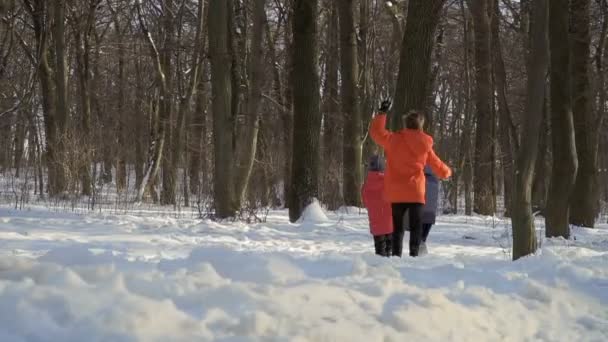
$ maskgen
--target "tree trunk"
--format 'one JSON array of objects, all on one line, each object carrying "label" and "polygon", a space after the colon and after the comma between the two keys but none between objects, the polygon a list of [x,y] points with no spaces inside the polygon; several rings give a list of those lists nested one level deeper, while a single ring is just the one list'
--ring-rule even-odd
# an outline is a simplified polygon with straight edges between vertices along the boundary
[{"label": "tree trunk", "polygon": [[551,0],[549,6],[550,30],[549,28],[551,59],[550,73],[551,81],[551,117],[553,161],[551,180],[548,196],[546,218],[546,237],[560,237],[569,238],[570,234],[569,223],[569,201],[574,183],[578,166],[575,142],[571,97],[571,91],[569,33],[569,11],[568,0]]},{"label": "tree trunk", "polygon": [[317,66],[317,10],[318,0],[294,0],[293,37],[294,41],[293,50],[293,63],[294,67],[292,84],[294,104],[294,119],[291,187],[289,197],[289,213],[290,221],[294,222],[299,219],[303,211],[318,195],[319,142],[320,138],[321,118],[319,104],[319,86]]},{"label": "tree trunk", "polygon": [[537,157],[534,171],[534,179],[532,189],[532,205],[533,211],[539,211],[544,212],[546,205],[548,185],[549,155],[548,146],[549,134],[548,101],[548,88],[546,87],[545,92],[545,96],[543,100],[543,110],[541,127],[539,133],[539,140]]},{"label": "tree trunk", "polygon": [[176,196],[177,176],[179,163],[175,161],[174,157],[175,147],[177,143],[174,139],[173,132],[180,129],[174,122],[174,105],[172,100],[173,88],[173,71],[175,38],[176,20],[175,15],[176,7],[173,0],[166,0],[162,2],[162,28],[164,40],[162,44],[162,49],[159,56],[160,67],[163,74],[163,82],[159,106],[160,133],[164,141],[161,160],[162,168],[162,186],[160,198],[161,205],[172,205],[176,204]]},{"label": "tree trunk", "polygon": [[66,128],[68,119],[67,88],[67,67],[66,63],[65,30],[65,0],[55,0],[53,11],[55,24],[53,35],[55,44],[54,48],[55,64],[55,73],[54,75],[57,101],[56,102],[55,122],[56,126],[55,146],[53,155],[54,159],[53,161],[55,168],[55,179],[52,187],[49,192],[53,195],[57,195],[63,193],[66,189],[66,180],[65,168],[67,162],[64,151],[66,146],[67,132]]},{"label": "tree trunk", "polygon": [[445,0],[411,0],[408,4],[408,9],[405,32],[403,38],[393,112],[391,116],[391,127],[396,130],[402,126],[401,116],[414,109],[428,113],[427,102],[428,90],[431,78],[431,57],[435,39],[434,35]]},{"label": "tree trunk", "polygon": [[593,227],[599,210],[598,204],[599,192],[597,180],[597,151],[594,134],[597,130],[595,126],[595,114],[592,110],[590,80],[590,0],[572,0],[570,4],[571,21],[570,30],[572,39],[571,46],[572,68],[572,96],[576,149],[578,160],[578,169],[575,183],[570,201],[570,223],[578,226]]},{"label": "tree trunk", "polygon": [[596,124],[596,139],[595,143],[598,147],[598,153],[600,157],[598,161],[600,172],[598,176],[600,197],[604,202],[608,202],[608,137],[604,128],[603,128],[606,110],[606,86],[604,70],[604,62],[606,51],[606,40],[608,32],[608,1],[602,0],[599,3],[602,16],[600,36],[597,46],[594,60],[598,77],[598,82],[596,87],[598,92],[597,99],[598,103],[596,104],[598,119],[597,117],[598,124]]},{"label": "tree trunk", "polygon": [[474,212],[483,215],[491,215],[495,214],[494,181],[494,120],[492,106],[491,55],[491,39],[490,20],[488,8],[490,0],[472,0],[470,6],[474,24],[475,46],[475,66],[476,90],[475,95],[477,124],[476,131],[474,178]]},{"label": "tree trunk", "polygon": [[[126,131],[125,126],[127,126],[125,110],[125,94],[126,90],[125,67],[125,50],[123,34],[119,18],[109,1],[108,6],[111,12],[114,24],[114,28],[117,39],[118,49],[118,97],[116,115],[116,120],[118,123],[118,146],[126,146]],[[127,168],[126,153],[125,149],[118,149],[118,159],[116,165],[116,187],[119,192],[125,191],[127,186]]]},{"label": "tree trunk", "polygon": [[208,31],[209,50],[211,65],[212,96],[214,153],[214,201],[216,217],[221,219],[234,216],[237,210],[235,205],[234,168],[233,127],[232,106],[232,84],[231,77],[232,57],[230,53],[231,49],[229,45],[229,6],[225,0],[210,0],[209,4]]},{"label": "tree trunk", "polygon": [[264,55],[264,31],[266,18],[265,11],[265,0],[255,0],[254,4],[251,49],[248,62],[249,76],[249,87],[247,97],[247,106],[244,131],[242,137],[237,143],[238,148],[236,155],[237,161],[235,179],[237,207],[241,207],[241,204],[244,199],[247,192],[247,187],[252,173],[257,147],[257,143],[261,117],[259,108],[262,97],[262,90],[265,80],[265,66],[262,62]]},{"label": "tree trunk", "polygon": [[524,112],[524,120],[521,132],[521,146],[518,151],[516,164],[514,196],[512,204],[513,248],[513,260],[534,253],[537,247],[534,222],[534,217],[532,213],[532,187],[535,167],[538,151],[539,135],[543,119],[543,110],[545,94],[545,80],[549,62],[547,30],[548,14],[547,0],[535,0],[533,4],[530,37],[530,49],[527,61],[528,80],[527,85],[527,94]]},{"label": "tree trunk", "polygon": [[362,126],[359,99],[358,77],[359,71],[357,57],[357,36],[355,26],[354,0],[339,0],[340,37],[341,77],[341,96],[342,114],[344,122],[343,147],[343,197],[345,206],[359,206],[361,201],[360,192],[362,177],[362,143],[361,138]]},{"label": "tree trunk", "polygon": [[340,101],[338,89],[339,85],[338,81],[339,75],[339,54],[335,52],[339,50],[339,18],[337,4],[335,0],[330,0],[328,3],[329,8],[328,27],[326,38],[325,83],[323,87],[323,148],[322,155],[323,159],[322,168],[325,171],[321,178],[323,202],[327,206],[329,210],[336,210],[344,203],[343,198],[343,191],[341,191],[342,182],[343,156],[344,150],[342,146],[344,143],[342,128],[346,116],[340,114]]},{"label": "tree trunk", "polygon": [[[360,5],[358,39],[359,39],[358,51],[359,59],[359,76],[358,80],[359,84],[360,110],[361,113],[362,127],[368,127],[372,118],[371,114],[374,110],[375,102],[371,97],[371,91],[370,80],[372,79],[371,72],[373,64],[370,55],[370,51],[369,44],[374,38],[372,34],[370,15],[370,0],[359,0]],[[374,145],[372,138],[363,140],[362,162],[365,166],[368,157],[372,155]],[[365,134],[368,132],[361,132]]]},{"label": "tree trunk", "polygon": [[[285,111],[282,117],[283,125],[284,142],[285,146],[284,151],[284,169],[283,181],[284,187],[283,191],[285,200],[285,206],[289,208],[292,189],[292,177],[293,167],[292,163],[293,157],[292,155],[294,147],[294,89],[292,85],[294,84],[295,61],[293,53],[288,53],[285,59],[285,76],[287,85],[285,92]],[[294,51],[294,36],[293,27],[294,15],[290,15],[287,23],[284,37],[288,47],[288,51]]]}]

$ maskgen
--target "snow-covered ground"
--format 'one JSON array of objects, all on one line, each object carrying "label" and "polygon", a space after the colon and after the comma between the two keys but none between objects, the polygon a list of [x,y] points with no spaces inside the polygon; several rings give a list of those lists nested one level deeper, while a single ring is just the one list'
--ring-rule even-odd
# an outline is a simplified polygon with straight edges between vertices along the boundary
[{"label": "snow-covered ground", "polygon": [[289,225],[286,211],[271,211],[266,224],[224,223],[154,215],[70,214],[35,208],[19,212],[0,206],[0,341],[415,341],[608,341],[608,226],[595,230],[575,229],[576,241],[545,241],[538,255],[511,263],[507,222],[480,217],[444,216],[430,234],[429,254],[420,258],[386,259],[375,256],[364,211],[329,213],[326,218],[312,211],[310,220]]}]

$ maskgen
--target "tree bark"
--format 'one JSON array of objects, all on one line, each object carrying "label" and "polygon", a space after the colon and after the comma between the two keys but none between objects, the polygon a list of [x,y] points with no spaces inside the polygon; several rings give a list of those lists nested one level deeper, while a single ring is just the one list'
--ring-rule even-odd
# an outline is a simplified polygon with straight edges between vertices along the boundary
[{"label": "tree bark", "polygon": [[549,177],[548,173],[549,169],[549,152],[548,147],[549,133],[548,100],[549,94],[548,87],[545,88],[545,96],[543,100],[543,110],[541,127],[539,133],[539,138],[538,151],[534,173],[534,179],[532,189],[532,205],[533,211],[539,211],[544,212],[546,205],[548,186],[548,181]]},{"label": "tree bark", "polygon": [[551,118],[553,157],[552,173],[548,196],[546,218],[546,237],[570,238],[569,221],[569,200],[575,180],[578,167],[571,99],[571,91],[569,33],[569,11],[568,0],[551,0],[549,7],[549,30],[551,58],[550,74],[551,78]]},{"label": "tree bark", "polygon": [[572,69],[572,96],[576,149],[578,160],[578,169],[572,195],[570,199],[570,223],[578,226],[589,227],[594,227],[596,217],[599,211],[598,202],[599,195],[597,167],[597,146],[594,142],[596,129],[595,114],[592,110],[590,79],[590,47],[591,43],[590,30],[590,0],[571,0],[570,4],[571,22],[570,28],[572,40],[571,45]]},{"label": "tree bark", "polygon": [[318,180],[319,150],[321,119],[319,104],[319,86],[317,66],[317,10],[318,0],[295,0],[293,4],[293,37],[294,41],[293,50],[293,63],[294,67],[292,84],[294,104],[294,120],[291,187],[289,197],[289,213],[290,221],[294,222],[299,219],[305,207],[318,197]]},{"label": "tree bark", "polygon": [[362,179],[362,143],[361,139],[362,127],[359,99],[359,91],[358,82],[359,70],[357,56],[357,36],[355,26],[354,0],[339,0],[340,37],[341,77],[341,101],[344,126],[343,145],[343,197],[345,206],[360,206],[360,191]]},{"label": "tree bark", "polygon": [[174,139],[173,131],[181,129],[174,122],[173,84],[174,72],[174,54],[176,21],[175,15],[176,7],[173,0],[166,0],[162,2],[162,30],[163,34],[162,49],[159,54],[160,69],[163,75],[162,80],[163,84],[159,104],[159,118],[161,139],[164,140],[162,155],[160,159],[162,167],[162,185],[160,199],[160,204],[165,205],[172,205],[176,204],[176,197],[177,175],[178,163],[174,163],[174,158],[175,147],[177,143]]},{"label": "tree bark", "polygon": [[411,0],[408,4],[408,8],[405,32],[403,36],[397,84],[394,104],[390,121],[393,129],[401,128],[402,123],[401,116],[414,109],[428,113],[427,102],[428,90],[431,78],[431,58],[434,42],[434,35],[445,0]]},{"label": "tree bark", "polygon": [[539,135],[543,119],[543,110],[545,94],[545,81],[549,63],[547,30],[548,16],[547,0],[535,0],[532,6],[532,16],[530,36],[530,49],[527,59],[527,69],[528,73],[527,92],[524,113],[524,120],[521,132],[521,146],[518,151],[516,164],[514,196],[512,203],[513,249],[513,261],[535,252],[537,247],[534,222],[534,217],[532,213],[532,188],[534,173],[538,151]]},{"label": "tree bark", "polygon": [[209,50],[211,66],[212,95],[214,154],[214,201],[216,217],[220,219],[234,216],[237,210],[235,204],[234,167],[233,163],[234,159],[233,134],[232,83],[231,79],[232,57],[230,53],[231,49],[229,45],[229,6],[225,0],[210,0],[209,4],[208,31]]},{"label": "tree bark", "polygon": [[492,106],[492,98],[493,100],[491,73],[491,36],[490,19],[488,8],[490,0],[472,0],[470,6],[474,24],[475,46],[475,67],[476,89],[475,96],[477,124],[476,129],[475,157],[474,168],[474,212],[483,215],[491,215],[495,214],[494,179],[494,120]]}]

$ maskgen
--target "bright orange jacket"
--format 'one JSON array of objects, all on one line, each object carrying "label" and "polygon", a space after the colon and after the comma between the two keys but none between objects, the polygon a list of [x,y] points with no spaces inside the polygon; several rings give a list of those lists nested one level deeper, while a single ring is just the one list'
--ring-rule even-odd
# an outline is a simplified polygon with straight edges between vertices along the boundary
[{"label": "bright orange jacket", "polygon": [[370,134],[373,140],[385,150],[387,162],[385,176],[385,199],[390,203],[425,203],[426,182],[423,170],[425,165],[429,165],[438,178],[443,179],[450,177],[452,173],[451,169],[438,158],[433,149],[433,139],[421,130],[403,129],[394,133],[386,130],[386,114],[380,113],[371,121]]}]

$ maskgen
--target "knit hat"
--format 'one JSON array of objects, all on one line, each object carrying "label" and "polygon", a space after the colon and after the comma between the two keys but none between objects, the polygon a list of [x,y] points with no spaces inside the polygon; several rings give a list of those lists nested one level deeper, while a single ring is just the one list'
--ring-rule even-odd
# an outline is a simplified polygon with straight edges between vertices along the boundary
[{"label": "knit hat", "polygon": [[382,157],[378,155],[374,155],[370,157],[368,164],[368,170],[371,171],[376,172],[380,172],[384,171],[385,167],[385,165],[384,161]]}]

